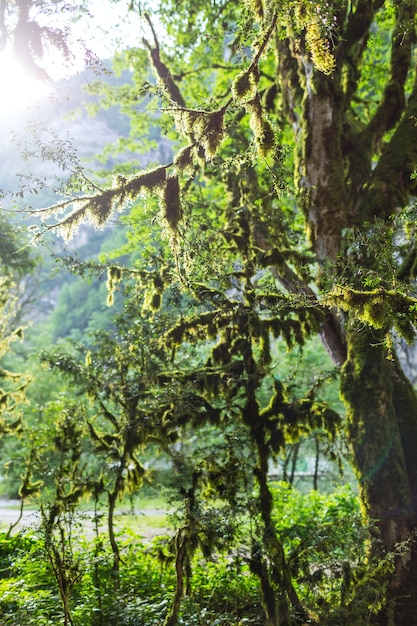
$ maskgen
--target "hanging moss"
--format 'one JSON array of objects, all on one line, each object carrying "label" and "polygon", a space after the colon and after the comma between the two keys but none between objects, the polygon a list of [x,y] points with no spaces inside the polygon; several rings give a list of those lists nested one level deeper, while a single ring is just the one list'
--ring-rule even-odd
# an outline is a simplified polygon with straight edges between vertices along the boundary
[{"label": "hanging moss", "polygon": [[177,232],[178,225],[182,217],[182,209],[180,193],[180,185],[178,176],[170,176],[166,180],[161,198],[161,208],[164,216],[170,228],[174,233]]},{"label": "hanging moss", "polygon": [[107,296],[107,305],[111,307],[114,303],[114,295],[116,287],[120,282],[122,278],[122,271],[120,267],[114,266],[110,266],[107,270],[107,279],[106,286],[108,295]]},{"label": "hanging moss", "polygon": [[239,103],[243,100],[248,100],[255,97],[259,80],[259,74],[256,67],[252,66],[240,72],[234,79],[231,89],[233,98]]},{"label": "hanging moss", "polygon": [[249,124],[254,136],[257,151],[260,157],[264,158],[274,150],[276,144],[274,131],[270,122],[264,116],[262,106],[258,95],[252,102],[247,105],[247,108],[250,113]]},{"label": "hanging moss", "polygon": [[42,210],[45,215],[54,215],[73,206],[73,210],[54,226],[66,240],[70,240],[82,222],[87,220],[97,228],[102,228],[108,221],[112,214],[116,211],[122,211],[128,201],[135,199],[141,191],[150,191],[163,186],[167,176],[166,172],[167,166],[161,166],[154,169],[139,173],[128,178],[118,176],[115,179],[113,187],[103,190],[96,194],[77,197],[61,202]]},{"label": "hanging moss", "polygon": [[152,311],[156,312],[160,309],[162,301],[161,294],[159,293],[154,293],[152,296],[150,303],[150,307]]},{"label": "hanging moss", "polygon": [[176,155],[174,159],[174,164],[178,171],[184,174],[189,168],[193,166],[194,160],[193,161],[194,153],[194,145],[187,145],[179,150]]},{"label": "hanging moss", "polygon": [[155,189],[163,186],[167,177],[167,170],[166,166],[161,166],[150,170],[146,171],[128,178],[124,184],[114,190],[116,196],[123,200],[136,198],[142,190],[149,192]]},{"label": "hanging moss", "polygon": [[259,339],[259,360],[258,358],[259,367],[263,369],[265,367],[271,364],[272,360],[269,330],[267,325],[263,325],[262,333]]},{"label": "hanging moss", "polygon": [[220,310],[214,310],[201,313],[188,318],[182,318],[178,323],[171,327],[169,331],[160,339],[164,344],[166,343],[170,346],[179,346],[183,342],[198,337],[215,339],[221,330],[221,329],[229,325],[230,321],[230,314],[225,314]]},{"label": "hanging moss", "polygon": [[204,149],[206,158],[210,160],[215,156],[225,136],[224,115],[224,109],[208,114],[203,132],[200,141]]},{"label": "hanging moss", "polygon": [[193,143],[180,150],[175,160],[175,164],[179,169],[183,169],[192,164],[194,158],[198,157],[198,149],[202,150],[205,159],[210,160],[215,156],[225,136],[224,116],[228,105],[220,109],[213,111],[187,109],[183,109],[176,111],[175,116],[179,130]]},{"label": "hanging moss", "polygon": [[231,358],[230,349],[229,351],[230,346],[229,342],[222,341],[218,344],[212,349],[211,354],[212,359],[214,364],[225,364],[230,362]]},{"label": "hanging moss", "polygon": [[327,75],[331,74],[334,70],[336,65],[336,61],[330,50],[330,46],[328,40],[324,38],[317,20],[307,25],[306,34],[306,44],[311,54],[314,65],[318,70]]}]

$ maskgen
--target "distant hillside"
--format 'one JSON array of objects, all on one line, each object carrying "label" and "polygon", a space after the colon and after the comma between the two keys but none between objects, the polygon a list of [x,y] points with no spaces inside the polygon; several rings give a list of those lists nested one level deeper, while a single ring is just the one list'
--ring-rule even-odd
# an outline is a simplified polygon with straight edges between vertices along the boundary
[{"label": "distant hillside", "polygon": [[[111,169],[114,165],[127,157],[113,154],[108,163],[99,163],[94,157],[102,151],[106,145],[129,135],[130,119],[121,113],[118,106],[99,112],[93,118],[88,115],[81,103],[95,100],[85,92],[85,85],[98,78],[91,70],[87,70],[68,80],[61,81],[56,87],[56,97],[27,112],[18,123],[0,125],[0,137],[3,157],[0,161],[0,189],[5,193],[1,203],[11,219],[24,226],[33,221],[18,210],[29,202],[34,209],[52,204],[59,198],[47,187],[36,194],[27,193],[23,199],[11,196],[18,191],[21,180],[46,177],[52,182],[64,174],[58,164],[37,157],[22,158],[22,151],[36,150],[40,141],[49,142],[54,132],[58,140],[51,146],[56,149],[62,140],[88,168]],[[52,258],[51,254],[58,256],[75,255],[82,260],[97,260],[102,251],[113,249],[123,243],[123,231],[114,232],[114,226],[110,225],[100,232],[86,224],[68,245],[58,236],[51,233],[44,244],[35,248],[33,252],[43,258],[36,273],[28,282],[28,290],[33,289],[36,296],[31,303],[27,316],[32,322],[46,324],[50,336],[53,341],[70,336],[79,339],[88,329],[108,326],[114,313],[106,308],[105,278],[90,281],[88,285],[79,277],[70,273]],[[133,155],[128,156],[146,166],[147,162],[158,155]],[[104,75],[99,78],[111,82],[126,82],[129,78],[128,74],[120,78]]]},{"label": "distant hillside", "polygon": [[[62,141],[68,142],[81,160],[85,162],[102,151],[106,144],[116,141],[118,137],[129,135],[129,117],[120,113],[119,107],[115,106],[109,110],[100,112],[94,117],[88,116],[86,112],[82,112],[82,103],[96,99],[85,92],[84,88],[90,81],[97,80],[97,76],[90,70],[85,71],[67,80],[62,80],[55,86],[53,97],[36,104],[29,110],[11,122],[0,124],[0,137],[3,157],[0,161],[0,189],[15,191],[19,188],[20,175],[27,176],[31,174],[35,176],[62,174],[62,170],[54,163],[36,158],[22,158],[26,142],[36,150],[39,137],[47,143],[52,137],[51,131]],[[113,83],[128,80],[130,76],[126,75],[118,79],[112,75],[103,74],[102,79]],[[35,204],[41,207],[44,201],[42,194]],[[4,205],[9,206],[9,202],[6,197]],[[41,127],[45,128],[44,133],[40,132]],[[49,194],[45,194],[49,201]],[[78,115],[74,115],[77,109]]]}]

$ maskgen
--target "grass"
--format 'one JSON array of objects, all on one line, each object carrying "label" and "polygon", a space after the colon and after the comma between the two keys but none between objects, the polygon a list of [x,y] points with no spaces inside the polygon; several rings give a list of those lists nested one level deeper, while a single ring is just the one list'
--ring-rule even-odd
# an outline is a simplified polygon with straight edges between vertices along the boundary
[{"label": "grass", "polygon": [[[140,536],[145,540],[152,540],[155,536],[168,534],[172,528],[172,522],[170,518],[170,507],[165,499],[160,496],[151,496],[143,497],[135,496],[132,500],[127,498],[120,503],[116,510],[115,519],[115,526],[117,533],[124,534],[128,530]],[[11,524],[17,520],[20,508],[20,502],[16,500],[4,500],[0,506],[0,530],[7,530]],[[94,527],[93,514],[93,506],[91,502],[85,502],[79,507],[78,522],[88,536],[92,535]],[[24,506],[24,517],[15,530],[30,526],[36,527],[39,521],[36,512],[39,508],[32,502]],[[107,532],[107,520],[105,503],[99,511],[99,527],[101,531]]]}]

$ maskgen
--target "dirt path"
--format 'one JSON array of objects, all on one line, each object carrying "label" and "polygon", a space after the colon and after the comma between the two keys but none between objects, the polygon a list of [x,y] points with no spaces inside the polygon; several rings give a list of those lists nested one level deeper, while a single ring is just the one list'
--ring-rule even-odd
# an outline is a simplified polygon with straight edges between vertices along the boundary
[{"label": "dirt path", "polygon": [[[0,498],[0,530],[7,530],[10,525],[15,523],[18,520],[20,512],[20,502],[17,500],[11,500],[3,498]],[[35,525],[39,519],[39,515],[35,510],[24,509],[22,518],[19,524],[19,528]]]},{"label": "dirt path", "polygon": [[[136,510],[133,516],[129,514],[130,519],[134,520],[133,525],[138,534],[146,541],[150,541],[155,537],[167,534],[167,529],[164,525],[164,519],[166,512],[158,509],[152,510],[149,509],[143,512]],[[17,500],[11,500],[0,497],[0,531],[7,532],[11,524],[15,524],[19,518],[20,510],[20,502]],[[39,523],[40,517],[38,511],[24,508],[22,517],[14,531],[21,530],[27,528],[34,528]],[[79,519],[87,535],[93,534],[93,511],[84,511],[79,514]],[[125,526],[125,520],[126,512],[116,512],[115,521],[116,526],[122,527]],[[161,516],[161,526],[153,524],[151,525],[147,524],[147,516]],[[106,532],[106,523],[104,517],[100,525],[102,531]]]}]

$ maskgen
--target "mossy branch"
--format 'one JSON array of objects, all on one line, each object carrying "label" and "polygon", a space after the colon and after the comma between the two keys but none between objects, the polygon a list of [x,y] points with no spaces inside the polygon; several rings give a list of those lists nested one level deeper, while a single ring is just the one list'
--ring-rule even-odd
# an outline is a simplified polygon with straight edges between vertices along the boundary
[{"label": "mossy branch", "polygon": [[385,86],[382,99],[365,132],[369,142],[374,145],[379,142],[382,137],[388,130],[392,129],[400,118],[406,103],[404,89],[411,62],[413,46],[415,42],[414,11],[414,2],[396,2],[397,10],[396,23],[391,40],[391,56],[389,77]]},{"label": "mossy branch", "polygon": [[380,288],[372,290],[358,290],[342,285],[338,285],[322,299],[322,303],[332,307],[337,306],[342,310],[348,312],[361,321],[374,328],[388,332],[393,328],[409,343],[413,342],[416,336],[417,308],[417,299],[399,291]]},{"label": "mossy branch", "polygon": [[375,13],[374,4],[368,0],[359,0],[355,11],[350,14],[348,22],[341,45],[345,49],[350,48],[362,40],[367,35]]},{"label": "mossy branch", "polygon": [[142,192],[162,188],[166,184],[167,170],[173,164],[169,164],[140,173],[129,178],[117,177],[116,183],[112,188],[106,189],[94,195],[86,195],[68,199],[44,209],[30,211],[31,214],[40,214],[44,218],[59,214],[69,207],[73,207],[72,211],[61,220],[43,228],[41,234],[51,230],[58,230],[65,239],[69,240],[83,221],[89,221],[97,228],[102,228],[116,210],[121,212],[129,201],[133,200]]},{"label": "mossy branch", "polygon": [[257,91],[257,84],[259,80],[259,71],[258,67],[260,59],[264,52],[276,28],[278,18],[278,14],[276,12],[272,18],[270,25],[258,46],[252,61],[248,67],[236,76],[231,89],[233,97],[235,101],[240,101],[245,97],[254,97]]},{"label": "mossy branch", "polygon": [[149,14],[145,12],[145,17],[151,29],[154,41],[154,47],[143,37],[143,43],[148,50],[155,72],[162,82],[169,95],[171,100],[180,107],[186,108],[185,101],[177,85],[173,79],[170,69],[161,59],[160,48],[156,33],[151,20]]},{"label": "mossy branch", "polygon": [[414,85],[401,120],[383,152],[367,186],[363,190],[358,212],[364,219],[385,218],[391,215],[400,207],[406,206],[411,196],[416,194],[416,182],[413,177],[417,163],[417,74]]}]

